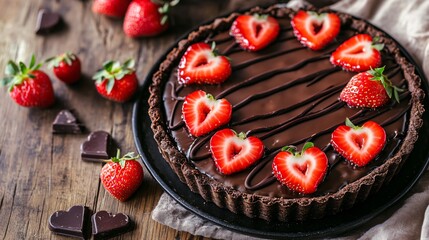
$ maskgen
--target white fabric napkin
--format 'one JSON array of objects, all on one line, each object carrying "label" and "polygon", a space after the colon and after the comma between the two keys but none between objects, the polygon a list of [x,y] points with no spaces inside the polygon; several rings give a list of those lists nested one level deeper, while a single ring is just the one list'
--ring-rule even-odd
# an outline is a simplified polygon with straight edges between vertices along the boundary
[{"label": "white fabric napkin", "polygon": [[[387,32],[405,47],[424,71],[427,79],[429,79],[429,0],[386,0],[382,1],[372,0],[341,0],[330,8],[351,14],[367,20]],[[361,239],[429,239],[429,173],[426,173],[409,194],[407,199],[354,231],[347,233],[337,238],[338,240]],[[258,239],[227,230],[199,217],[188,211],[164,192],[152,213],[152,218],[156,221],[175,229],[197,235],[219,239],[230,239],[245,240]],[[288,3],[288,7],[297,8],[307,3],[299,0],[295,0]]]}]

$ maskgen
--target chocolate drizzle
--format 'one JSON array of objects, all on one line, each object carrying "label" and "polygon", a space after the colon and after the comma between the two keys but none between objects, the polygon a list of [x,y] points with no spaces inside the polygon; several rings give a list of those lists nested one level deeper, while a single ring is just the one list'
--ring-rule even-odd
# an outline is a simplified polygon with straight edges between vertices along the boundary
[{"label": "chocolate drizzle", "polygon": [[[174,68],[165,88],[163,96],[169,130],[178,147],[195,166],[199,170],[212,178],[217,179],[227,185],[248,193],[289,198],[303,197],[278,183],[271,172],[271,161],[284,145],[300,145],[311,140],[327,154],[329,161],[329,172],[317,191],[311,196],[320,196],[337,191],[346,185],[365,175],[381,164],[398,150],[401,145],[406,128],[410,103],[410,94],[407,90],[400,95],[401,104],[393,102],[379,109],[352,109],[338,99],[340,92],[355,73],[349,73],[331,65],[329,61],[330,54],[344,40],[355,34],[355,30],[343,30],[337,40],[322,51],[312,51],[302,46],[294,37],[288,19],[280,19],[283,31],[272,46],[257,53],[244,52],[225,31],[210,37],[207,42],[215,41],[219,51],[232,59],[233,75],[222,85],[198,85],[184,86],[177,83],[177,72]],[[229,176],[225,176],[217,172],[209,151],[209,141],[215,131],[205,136],[195,138],[189,135],[181,116],[180,108],[186,95],[200,88],[218,98],[226,98],[233,104],[233,114],[231,122],[226,127],[260,137],[266,147],[264,157],[253,166],[243,172]],[[346,161],[332,149],[329,143],[330,134],[338,126],[344,123],[345,117],[349,117],[357,125],[369,120],[377,121],[386,129],[388,140],[382,154],[366,167],[357,168]],[[406,88],[403,74],[400,67],[386,51],[382,51],[383,62],[386,66],[386,75],[398,86]]]}]

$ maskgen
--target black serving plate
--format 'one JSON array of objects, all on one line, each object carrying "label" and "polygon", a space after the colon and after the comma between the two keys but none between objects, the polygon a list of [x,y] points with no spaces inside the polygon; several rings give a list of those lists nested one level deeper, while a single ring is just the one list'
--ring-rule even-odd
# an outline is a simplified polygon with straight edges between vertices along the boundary
[{"label": "black serving plate", "polygon": [[[199,194],[194,193],[183,183],[178,178],[158,150],[158,146],[153,137],[153,133],[150,127],[151,123],[148,113],[148,98],[150,94],[148,88],[152,80],[152,76],[170,50],[168,50],[153,67],[145,80],[133,108],[132,125],[135,143],[144,164],[154,178],[168,194],[184,207],[199,216],[227,229],[256,237],[280,239],[300,239],[314,237],[324,237],[337,235],[351,230],[365,223],[391,207],[405,196],[418,181],[428,166],[429,158],[429,121],[428,97],[429,87],[422,70],[416,64],[416,71],[422,80],[422,86],[426,95],[424,102],[426,111],[423,116],[424,124],[420,131],[418,140],[413,151],[396,177],[386,186],[380,189],[378,193],[370,197],[365,202],[334,216],[328,216],[322,219],[303,222],[269,222],[259,219],[254,219],[235,214],[226,209],[217,207],[214,203],[205,201]],[[403,54],[411,63],[415,63],[405,49],[398,44]],[[177,42],[170,48],[176,46]]]}]

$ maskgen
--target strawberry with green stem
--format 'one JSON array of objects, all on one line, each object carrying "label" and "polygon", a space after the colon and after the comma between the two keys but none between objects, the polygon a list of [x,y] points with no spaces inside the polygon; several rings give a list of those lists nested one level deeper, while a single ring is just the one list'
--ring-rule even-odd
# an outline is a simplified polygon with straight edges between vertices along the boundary
[{"label": "strawberry with green stem", "polygon": [[58,56],[49,58],[46,61],[51,69],[52,68],[54,73],[58,79],[65,83],[70,84],[77,82],[81,77],[81,63],[79,59],[74,53],[67,52]]},{"label": "strawberry with green stem", "polygon": [[133,59],[129,59],[121,65],[119,61],[108,61],[102,65],[104,67],[93,76],[93,80],[95,80],[96,89],[102,96],[108,99],[119,102],[124,102],[130,99],[134,94],[138,88],[138,80],[135,71],[134,67],[135,63]]},{"label": "strawberry with green stem", "polygon": [[405,91],[404,90],[394,85],[383,73],[385,69],[385,65],[384,67],[372,69],[368,71],[360,73],[352,77],[348,83],[342,91],[340,95],[340,100],[347,103],[351,107],[358,107],[375,108],[383,106],[387,103],[393,98],[399,103],[399,92]]},{"label": "strawberry with green stem", "polygon": [[168,2],[162,1],[162,2],[150,0],[135,0],[130,3],[127,11],[125,16],[123,25],[123,29],[126,35],[130,37],[141,37],[154,36],[159,34],[165,31],[168,27],[168,13],[170,8],[178,4],[179,0],[175,0]]},{"label": "strawberry with green stem", "polygon": [[6,66],[5,73],[6,77],[1,80],[1,85],[7,85],[11,98],[18,104],[25,107],[42,107],[42,108],[51,106],[55,100],[53,89],[49,76],[43,71],[39,70],[42,64],[36,64],[36,59],[34,55],[32,55],[28,68],[23,62],[16,63],[12,61],[9,61]]},{"label": "strawberry with green stem", "polygon": [[104,187],[112,196],[121,201],[127,200],[139,187],[143,181],[144,173],[143,168],[137,160],[140,156],[139,155],[135,156],[133,152],[128,153],[121,157],[120,155],[120,151],[118,148],[116,157],[114,157],[105,164],[102,169],[100,174],[100,178],[102,183]]}]

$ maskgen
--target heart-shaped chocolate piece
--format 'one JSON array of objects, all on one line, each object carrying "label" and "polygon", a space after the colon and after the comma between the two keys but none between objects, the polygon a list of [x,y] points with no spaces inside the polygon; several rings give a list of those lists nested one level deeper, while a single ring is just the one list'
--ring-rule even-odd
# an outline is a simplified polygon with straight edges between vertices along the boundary
[{"label": "heart-shaped chocolate piece", "polygon": [[53,31],[58,27],[61,25],[61,16],[57,13],[52,12],[46,9],[40,9],[38,13],[36,28],[36,34],[46,34]]},{"label": "heart-shaped chocolate piece", "polygon": [[57,234],[62,235],[73,237],[84,238],[86,237],[85,227],[86,217],[88,211],[87,207],[78,205],[72,207],[67,211],[58,211],[52,214],[49,219],[49,229],[53,232]]},{"label": "heart-shaped chocolate piece", "polygon": [[58,114],[55,119],[52,126],[53,133],[74,133],[72,134],[82,133],[83,127],[83,125],[78,122],[78,121],[72,112],[68,110],[63,110],[58,113]]},{"label": "heart-shaped chocolate piece", "polygon": [[92,133],[88,136],[88,140],[84,142],[81,146],[81,156],[82,160],[88,161],[101,162],[109,159],[114,156],[115,146],[114,142],[111,138],[110,134],[104,131],[97,131]]},{"label": "heart-shaped chocolate piece", "polygon": [[91,219],[92,223],[92,233],[95,239],[104,239],[116,236],[132,230],[132,223],[128,215],[122,213],[114,214],[110,213],[106,211],[100,211],[94,214],[93,214]]}]

